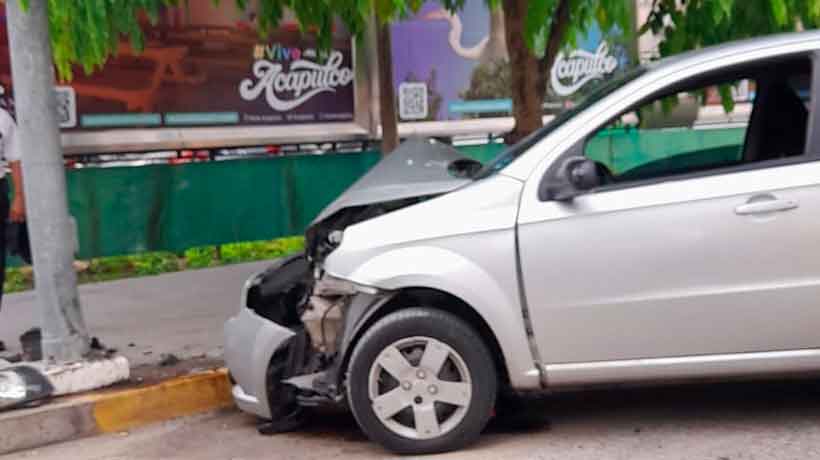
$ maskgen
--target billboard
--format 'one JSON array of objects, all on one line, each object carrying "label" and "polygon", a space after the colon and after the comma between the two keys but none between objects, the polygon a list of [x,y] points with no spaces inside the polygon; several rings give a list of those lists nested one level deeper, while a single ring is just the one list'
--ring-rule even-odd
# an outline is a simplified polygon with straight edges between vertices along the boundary
[{"label": "billboard", "polygon": [[[490,12],[483,0],[467,0],[462,10],[454,14],[443,10],[439,2],[426,1],[418,13],[392,26],[393,74],[401,121],[430,121],[459,120],[483,117],[508,116],[511,112],[510,69],[505,40],[503,14],[500,10]],[[634,38],[618,28],[602,31],[594,21],[586,33],[575,38],[576,47],[563,51],[558,57],[551,71],[544,109],[546,114],[557,112],[600,82],[627,68],[633,61]]]},{"label": "billboard", "polygon": [[[87,76],[78,66],[73,80],[58,87],[58,107],[62,126],[69,130],[90,130],[108,128],[131,128],[252,125],[278,125],[348,121],[354,118],[354,79],[351,36],[340,27],[336,28],[331,51],[320,52],[312,38],[301,33],[295,23],[288,23],[264,39],[260,38],[255,29],[254,19],[259,0],[249,2],[246,11],[238,11],[232,2],[224,1],[215,6],[211,0],[188,0],[175,7],[163,7],[156,25],[145,19],[141,22],[147,45],[142,53],[133,52],[126,40],[120,44],[117,55],[109,60],[103,68]],[[12,92],[5,14],[3,10],[0,36],[0,82],[6,95]]]}]

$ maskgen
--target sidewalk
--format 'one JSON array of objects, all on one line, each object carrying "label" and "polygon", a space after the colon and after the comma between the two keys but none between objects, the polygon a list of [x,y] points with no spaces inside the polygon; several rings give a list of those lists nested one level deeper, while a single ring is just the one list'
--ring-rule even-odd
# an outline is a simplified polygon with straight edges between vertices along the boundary
[{"label": "sidewalk", "polygon": [[[83,285],[78,288],[90,334],[128,358],[132,367],[159,363],[163,354],[172,354],[183,360],[204,355],[214,359],[222,359],[222,326],[225,320],[238,310],[241,289],[245,280],[251,275],[269,265],[270,260],[208,269],[194,270],[154,276]],[[34,291],[4,296],[0,319],[0,340],[4,341],[11,351],[20,351],[19,336],[28,329],[39,325],[39,313]]]}]

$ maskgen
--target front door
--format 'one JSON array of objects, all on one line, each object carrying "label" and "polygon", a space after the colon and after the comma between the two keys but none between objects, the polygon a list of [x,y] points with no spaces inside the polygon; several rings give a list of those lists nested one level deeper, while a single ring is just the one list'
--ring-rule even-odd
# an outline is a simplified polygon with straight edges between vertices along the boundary
[{"label": "front door", "polygon": [[[768,80],[747,82],[757,91],[754,102],[737,101],[734,120],[757,104],[749,124],[708,130],[698,125],[711,108],[700,107],[694,120],[687,121],[688,91],[677,96],[679,105],[668,110],[656,102],[640,108],[630,127],[625,127],[622,119],[591,134],[583,148],[584,154],[609,168],[612,183],[568,202],[544,201],[522,210],[519,231],[520,254],[525,293],[541,358],[547,364],[578,363],[813,348],[820,348],[820,226],[820,162],[804,154],[808,114],[807,76],[796,73]],[[776,109],[782,126],[760,114]],[[765,96],[766,91],[777,92],[777,100]],[[685,121],[674,127],[674,117]],[[791,106],[782,100],[791,97]]]}]

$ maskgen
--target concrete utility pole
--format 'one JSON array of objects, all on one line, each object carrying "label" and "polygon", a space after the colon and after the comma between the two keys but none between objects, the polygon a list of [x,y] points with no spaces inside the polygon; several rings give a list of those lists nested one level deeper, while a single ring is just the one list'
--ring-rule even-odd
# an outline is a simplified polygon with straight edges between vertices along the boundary
[{"label": "concrete utility pole", "polygon": [[65,174],[56,109],[55,79],[48,25],[47,0],[29,0],[29,11],[23,11],[19,0],[7,0],[6,6],[17,123],[21,150],[28,225],[32,250],[36,292],[41,309],[44,361],[68,362],[81,360],[89,351],[89,339],[78,296],[76,274],[73,268],[74,252],[74,228],[68,212]]}]

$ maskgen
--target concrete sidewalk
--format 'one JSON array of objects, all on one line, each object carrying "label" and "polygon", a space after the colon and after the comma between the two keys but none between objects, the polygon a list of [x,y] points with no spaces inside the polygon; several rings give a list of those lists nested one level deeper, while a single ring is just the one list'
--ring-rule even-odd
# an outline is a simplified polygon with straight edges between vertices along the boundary
[{"label": "concrete sidewalk", "polygon": [[[114,348],[129,359],[132,367],[159,362],[162,354],[171,353],[182,359],[206,355],[211,358],[222,358],[222,326],[225,320],[239,309],[241,287],[248,277],[271,263],[265,261],[207,269],[194,270],[154,276],[83,285],[79,289],[90,334],[99,338],[106,346]],[[0,340],[4,341],[11,351],[20,351],[19,336],[28,329],[40,324],[34,291],[4,296],[0,319]]]}]

